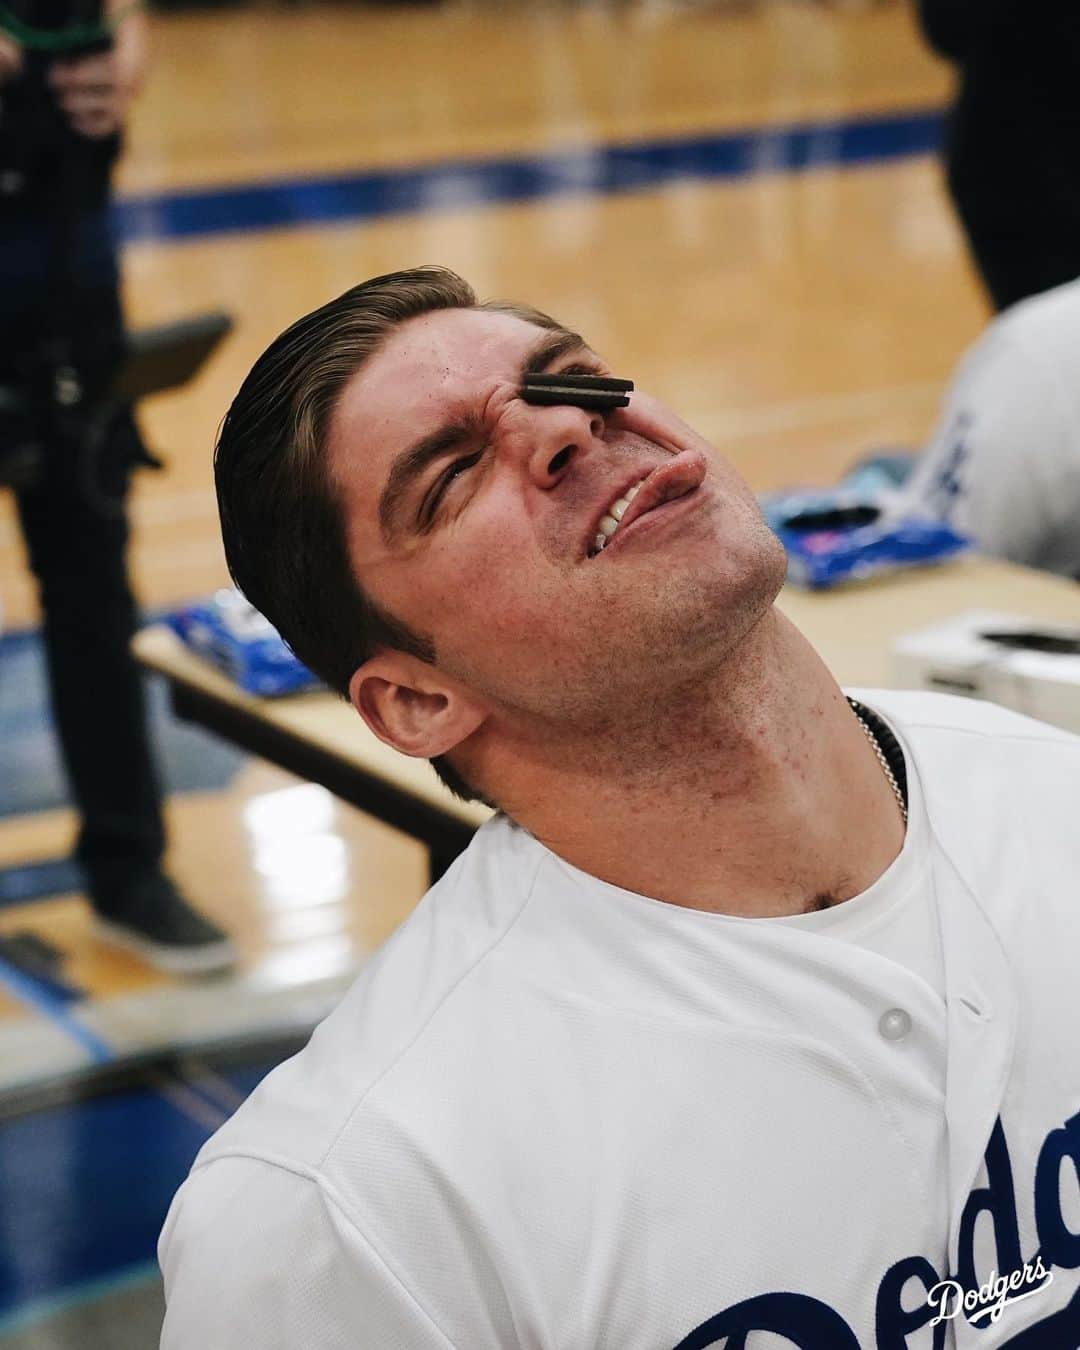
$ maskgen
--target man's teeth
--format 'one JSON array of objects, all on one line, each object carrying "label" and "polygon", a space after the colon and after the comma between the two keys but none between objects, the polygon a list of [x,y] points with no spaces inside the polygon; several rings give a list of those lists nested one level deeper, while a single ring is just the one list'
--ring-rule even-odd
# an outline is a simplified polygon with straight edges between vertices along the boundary
[{"label": "man's teeth", "polygon": [[594,539],[594,553],[602,550],[618,528],[624,514],[642,486],[640,482],[630,488],[625,495],[612,503],[607,512],[599,521],[598,532]]}]

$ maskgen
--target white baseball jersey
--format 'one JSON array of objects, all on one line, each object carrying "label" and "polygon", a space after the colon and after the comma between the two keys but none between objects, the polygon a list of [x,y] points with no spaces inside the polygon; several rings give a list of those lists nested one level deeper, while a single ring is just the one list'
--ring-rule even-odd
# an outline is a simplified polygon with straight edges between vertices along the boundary
[{"label": "white baseball jersey", "polygon": [[[757,919],[752,922],[791,927],[854,943],[904,965],[923,978],[939,997],[938,1016],[942,1032],[941,1043],[944,1050],[945,981],[936,893],[931,865],[929,821],[916,765],[907,764],[908,826],[902,851],[887,870],[863,893],[823,910],[787,916]],[[940,1090],[943,1082],[944,1055],[932,1068]]]},{"label": "white baseball jersey", "polygon": [[999,316],[965,356],[949,392],[939,424],[902,497],[902,508],[945,521],[971,536],[983,553],[1080,578],[1080,279],[1014,305]]},{"label": "white baseball jersey", "polygon": [[1080,1341],[1080,739],[993,706],[922,693],[857,693],[893,726],[921,796],[893,889],[896,897],[934,893],[910,914],[937,914],[933,935],[906,921],[901,957],[880,937],[885,915],[865,905],[866,931],[829,934],[829,912],[802,922],[739,918],[690,910],[625,891],[576,870],[503,817],[492,820],[376,957],[301,1053],[274,1071],[202,1151],[172,1207],[159,1245],[168,1303],[162,1350],[841,1350],[1066,1350]]}]

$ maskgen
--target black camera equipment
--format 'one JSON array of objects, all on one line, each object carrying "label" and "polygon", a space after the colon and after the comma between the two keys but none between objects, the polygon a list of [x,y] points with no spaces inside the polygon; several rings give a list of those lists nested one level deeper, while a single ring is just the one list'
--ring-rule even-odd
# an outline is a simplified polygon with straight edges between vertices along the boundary
[{"label": "black camera equipment", "polygon": [[111,512],[117,505],[103,489],[97,469],[100,456],[110,438],[125,433],[129,439],[129,463],[159,468],[162,462],[147,451],[133,428],[117,433],[133,403],[149,395],[180,387],[192,379],[232,327],[231,317],[225,312],[211,312],[174,323],[136,331],[128,336],[126,354],[118,372],[105,387],[87,392],[76,366],[56,359],[56,352],[40,351],[35,380],[16,388],[0,386],[0,486],[30,488],[41,478],[47,454],[65,454],[81,488],[100,510]]},{"label": "black camera equipment", "polygon": [[81,231],[87,208],[103,190],[120,138],[91,139],[72,130],[47,81],[50,64],[110,50],[113,29],[102,17],[99,0],[49,0],[50,28],[34,28],[6,10],[0,0],[0,25],[19,43],[24,58],[21,73],[0,89],[0,211],[19,213],[23,201],[33,201],[47,232],[49,274],[30,336],[18,355],[17,371],[0,377],[0,484],[26,489],[39,481],[51,456],[100,510],[113,515],[122,509],[110,475],[100,471],[103,455],[119,456],[129,465],[162,466],[144,447],[131,416],[131,405],[144,396],[182,385],[194,375],[232,326],[229,315],[216,312],[128,335],[122,349],[93,329],[76,300],[81,284],[78,252],[83,245]]}]

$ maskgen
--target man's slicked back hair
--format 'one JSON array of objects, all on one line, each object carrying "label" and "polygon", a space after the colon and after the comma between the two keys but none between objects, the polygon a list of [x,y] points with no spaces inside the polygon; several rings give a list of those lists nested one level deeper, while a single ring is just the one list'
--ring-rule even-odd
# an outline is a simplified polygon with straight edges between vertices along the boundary
[{"label": "man's slicked back hair", "polygon": [[[402,650],[430,663],[435,661],[434,644],[378,607],[364,591],[350,563],[345,515],[330,476],[327,451],[330,422],[346,384],[402,322],[436,310],[477,308],[514,315],[541,328],[565,331],[553,318],[526,306],[502,302],[480,304],[469,283],[445,268],[429,266],[384,275],[362,283],[291,325],[260,357],[241,386],[221,426],[214,454],[215,481],[226,560],[235,584],[275,626],[299,658],[334,690],[346,697],[353,672],[380,649]],[[482,795],[462,779],[444,757],[432,761],[444,782],[460,795],[473,799]]]}]

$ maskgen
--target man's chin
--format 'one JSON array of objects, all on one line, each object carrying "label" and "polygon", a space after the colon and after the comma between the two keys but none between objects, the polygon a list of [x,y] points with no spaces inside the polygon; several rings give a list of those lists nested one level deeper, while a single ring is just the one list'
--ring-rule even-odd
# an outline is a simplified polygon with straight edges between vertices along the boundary
[{"label": "man's chin", "polygon": [[658,581],[656,606],[662,613],[661,629],[668,644],[669,659],[678,660],[680,654],[700,653],[704,659],[723,659],[771,608],[785,581],[787,566],[786,555],[778,539],[770,533],[754,548],[737,557],[720,555],[718,549],[709,558],[687,558],[685,567],[672,566]]}]

